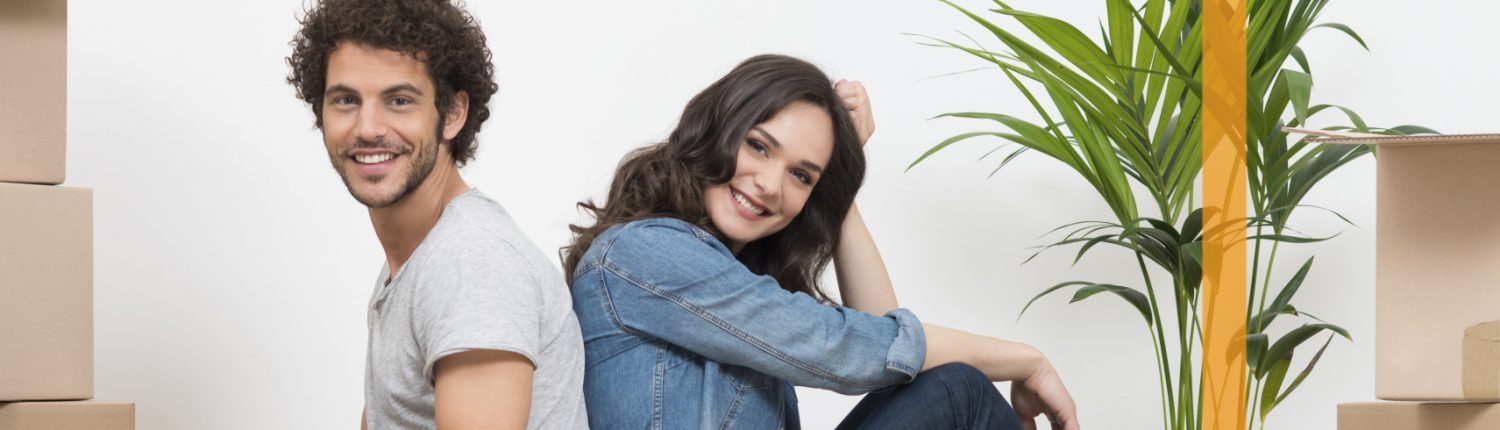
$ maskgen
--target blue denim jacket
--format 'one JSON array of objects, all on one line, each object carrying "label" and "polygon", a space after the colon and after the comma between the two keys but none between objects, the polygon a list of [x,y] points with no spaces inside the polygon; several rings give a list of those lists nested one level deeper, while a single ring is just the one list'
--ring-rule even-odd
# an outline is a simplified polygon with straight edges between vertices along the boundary
[{"label": "blue denim jacket", "polygon": [[735,259],[730,250],[708,232],[677,219],[655,218],[614,226],[597,237],[574,271],[573,304],[581,326],[586,352],[585,394],[591,428],[668,429],[751,429],[798,428],[794,385],[822,388],[846,394],[858,394],[909,381],[920,371],[925,358],[925,337],[918,319],[906,309],[896,309],[882,317],[819,303],[806,294],[785,292],[772,277],[755,275]]}]

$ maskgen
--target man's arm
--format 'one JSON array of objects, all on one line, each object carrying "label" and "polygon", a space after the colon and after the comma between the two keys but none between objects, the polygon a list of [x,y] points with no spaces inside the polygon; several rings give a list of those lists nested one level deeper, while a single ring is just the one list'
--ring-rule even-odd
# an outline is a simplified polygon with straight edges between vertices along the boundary
[{"label": "man's arm", "polygon": [[528,420],[534,367],[528,359],[514,352],[491,350],[472,350],[443,357],[434,366],[435,380],[436,422],[438,428],[444,430],[467,429],[526,429]]}]

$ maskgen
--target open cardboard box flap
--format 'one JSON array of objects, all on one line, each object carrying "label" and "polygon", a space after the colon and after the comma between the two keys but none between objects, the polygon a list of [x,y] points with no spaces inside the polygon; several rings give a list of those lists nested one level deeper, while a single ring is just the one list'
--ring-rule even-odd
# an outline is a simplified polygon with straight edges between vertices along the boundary
[{"label": "open cardboard box flap", "polygon": [[1303,129],[1287,127],[1282,130],[1288,133],[1314,136],[1312,142],[1323,144],[1367,144],[1390,145],[1425,144],[1496,143],[1500,143],[1500,133],[1465,134],[1445,135],[1411,135],[1399,136],[1354,132]]}]

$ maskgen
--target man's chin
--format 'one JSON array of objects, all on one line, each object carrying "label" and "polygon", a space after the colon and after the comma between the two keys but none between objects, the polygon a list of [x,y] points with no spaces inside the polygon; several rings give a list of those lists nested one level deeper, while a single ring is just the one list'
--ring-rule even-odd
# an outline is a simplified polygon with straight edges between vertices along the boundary
[{"label": "man's chin", "polygon": [[358,192],[352,192],[351,194],[357,201],[371,209],[379,209],[391,206],[400,201],[406,195],[403,193],[388,192],[378,193],[371,193],[367,194]]},{"label": "man's chin", "polygon": [[408,193],[406,187],[393,187],[378,186],[374,184],[364,184],[361,186],[356,186],[352,184],[346,184],[351,195],[354,198],[360,203],[372,209],[380,209],[393,205],[401,200]]}]

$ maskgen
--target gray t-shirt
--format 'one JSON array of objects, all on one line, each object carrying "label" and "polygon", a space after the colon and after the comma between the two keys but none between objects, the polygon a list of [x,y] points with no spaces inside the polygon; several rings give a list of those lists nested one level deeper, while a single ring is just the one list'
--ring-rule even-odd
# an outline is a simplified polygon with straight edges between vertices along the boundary
[{"label": "gray t-shirt", "polygon": [[583,395],[584,353],[578,321],[571,307],[571,298],[560,272],[531,241],[526,238],[504,209],[475,189],[452,200],[432,229],[387,286],[389,267],[383,268],[370,302],[368,315],[369,337],[365,381],[366,421],[370,429],[435,428],[434,365],[440,358],[464,351],[482,349],[510,351],[524,356],[535,365],[528,429],[587,429],[586,409]]}]

